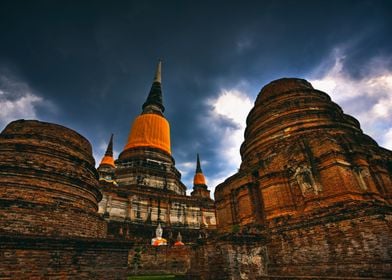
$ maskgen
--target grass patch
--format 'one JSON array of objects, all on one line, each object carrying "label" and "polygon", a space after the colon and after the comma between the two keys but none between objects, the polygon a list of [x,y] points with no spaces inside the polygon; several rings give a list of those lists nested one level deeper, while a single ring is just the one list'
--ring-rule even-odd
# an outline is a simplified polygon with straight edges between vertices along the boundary
[{"label": "grass patch", "polygon": [[129,275],[128,280],[157,280],[176,279],[175,276],[176,275],[154,275],[150,276],[130,276]]}]

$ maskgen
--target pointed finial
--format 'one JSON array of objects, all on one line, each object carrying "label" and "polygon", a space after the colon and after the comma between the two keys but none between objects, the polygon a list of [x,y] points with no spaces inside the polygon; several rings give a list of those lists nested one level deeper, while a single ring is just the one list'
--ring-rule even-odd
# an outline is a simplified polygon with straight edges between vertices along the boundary
[{"label": "pointed finial", "polygon": [[100,166],[102,165],[103,166],[108,165],[114,168],[115,168],[115,165],[113,157],[113,133],[112,133],[104,156],[101,161]]},{"label": "pointed finial", "polygon": [[143,113],[158,112],[156,113],[161,114],[164,112],[165,108],[163,104],[162,98],[161,77],[161,72],[162,62],[163,61],[159,60],[153,82],[148,96],[146,102],[142,105]]},{"label": "pointed finial", "polygon": [[105,153],[106,156],[113,156],[113,134],[112,132],[110,139],[107,149]]},{"label": "pointed finial", "polygon": [[200,161],[199,155],[197,152],[197,162],[196,173],[202,173]]},{"label": "pointed finial", "polygon": [[156,71],[153,82],[156,82],[161,83],[161,73],[162,61],[160,58],[157,65]]}]

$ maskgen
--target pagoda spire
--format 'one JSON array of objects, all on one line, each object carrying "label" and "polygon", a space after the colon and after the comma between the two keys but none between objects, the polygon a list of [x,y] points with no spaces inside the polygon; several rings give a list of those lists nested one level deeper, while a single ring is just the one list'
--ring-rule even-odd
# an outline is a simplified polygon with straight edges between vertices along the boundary
[{"label": "pagoda spire", "polygon": [[200,159],[198,152],[197,154],[197,160],[196,169],[193,182],[193,191],[191,192],[191,196],[199,197],[203,198],[210,199],[210,191],[207,189],[206,180],[201,168]]},{"label": "pagoda spire", "polygon": [[206,185],[205,180],[204,174],[202,172],[201,167],[199,154],[197,154],[197,161],[196,170],[194,178],[194,186],[199,185]]},{"label": "pagoda spire", "polygon": [[203,173],[201,167],[199,155],[197,152],[197,160],[196,173]]},{"label": "pagoda spire", "polygon": [[105,156],[109,156],[113,157],[113,134],[112,132],[110,139],[110,140],[105,153]]},{"label": "pagoda spire", "polygon": [[112,132],[110,139],[104,156],[101,161],[100,166],[107,165],[112,166],[110,167],[115,167],[115,165],[113,155],[113,134]]},{"label": "pagoda spire", "polygon": [[163,61],[159,60],[157,66],[152,85],[148,96],[145,103],[142,105],[143,113],[150,113],[154,112],[160,114],[164,112],[165,108],[163,104],[162,97],[161,78],[162,62]]},{"label": "pagoda spire", "polygon": [[125,145],[124,150],[120,155],[119,158],[124,158],[122,157],[128,153],[122,153],[127,150],[135,148],[146,147],[160,150],[171,156],[170,137],[170,127],[169,123],[165,118],[163,114],[165,109],[162,100],[161,77],[162,61],[158,61],[156,70],[150,92],[145,102],[142,107],[142,112],[135,120],[132,125],[131,130],[128,136],[127,144]]},{"label": "pagoda spire", "polygon": [[158,62],[154,78],[153,82],[161,83],[161,70],[162,66],[162,62],[161,58]]}]

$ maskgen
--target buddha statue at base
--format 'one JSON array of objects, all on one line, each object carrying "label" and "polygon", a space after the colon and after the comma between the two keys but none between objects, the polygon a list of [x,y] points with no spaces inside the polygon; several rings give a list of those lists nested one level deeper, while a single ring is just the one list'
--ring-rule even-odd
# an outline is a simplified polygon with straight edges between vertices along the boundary
[{"label": "buddha statue at base", "polygon": [[161,226],[159,222],[157,229],[156,227],[156,237],[151,240],[151,245],[154,246],[158,246],[167,245],[167,240],[163,238],[162,239],[162,235],[163,231]]},{"label": "buddha statue at base", "polygon": [[182,241],[182,237],[179,231],[176,239],[176,243],[175,241],[174,246],[184,246],[184,243]]}]

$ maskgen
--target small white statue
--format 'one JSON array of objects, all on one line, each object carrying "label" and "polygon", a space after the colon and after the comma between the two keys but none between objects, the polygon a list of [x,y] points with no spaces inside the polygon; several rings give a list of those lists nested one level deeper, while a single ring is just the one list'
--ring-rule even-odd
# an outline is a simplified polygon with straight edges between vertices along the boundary
[{"label": "small white statue", "polygon": [[167,240],[163,238],[162,237],[163,231],[161,226],[160,223],[159,223],[156,229],[156,237],[151,240],[151,244],[152,246],[156,246],[167,245]]},{"label": "small white statue", "polygon": [[175,244],[174,242],[174,246],[183,246],[184,244],[182,241],[182,237],[179,231],[177,237]]}]

